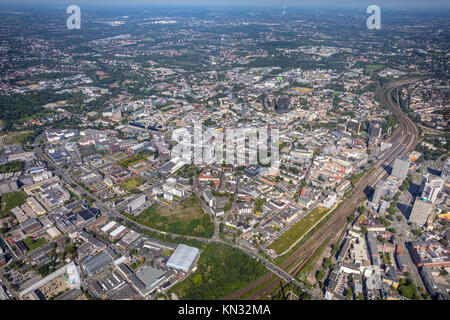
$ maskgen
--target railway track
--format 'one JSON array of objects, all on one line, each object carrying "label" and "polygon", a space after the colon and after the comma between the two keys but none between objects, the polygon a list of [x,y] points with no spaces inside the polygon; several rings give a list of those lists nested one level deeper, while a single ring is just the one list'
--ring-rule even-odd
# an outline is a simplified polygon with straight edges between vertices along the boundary
[{"label": "railway track", "polygon": [[[421,78],[394,82],[376,90],[376,96],[379,102],[388,108],[395,115],[399,122],[399,124],[388,141],[393,145],[381,155],[378,162],[374,165],[372,171],[357,182],[351,195],[349,200],[342,204],[321,228],[314,233],[309,239],[288,258],[279,265],[283,269],[289,267],[288,274],[295,274],[301,270],[300,266],[306,261],[299,258],[307,256],[311,257],[326,241],[328,245],[337,242],[345,225],[346,225],[348,216],[355,211],[358,205],[366,198],[365,189],[368,186],[373,186],[380,180],[387,177],[386,166],[390,166],[397,157],[410,152],[414,149],[419,140],[419,133],[417,128],[413,122],[408,116],[404,114],[399,105],[392,100],[392,91],[411,82],[417,81]],[[262,292],[267,292],[273,289],[278,283],[274,282],[270,286],[262,288],[248,298],[253,299],[260,296]],[[240,290],[240,293],[245,292],[245,290]]]},{"label": "railway track", "polygon": [[[390,140],[394,148],[388,152],[384,152],[381,157],[382,161],[378,161],[374,166],[375,170],[371,172],[369,176],[360,180],[355,187],[356,192],[352,198],[355,199],[345,206],[338,209],[334,216],[338,216],[337,221],[333,221],[333,226],[330,226],[331,231],[335,235],[327,242],[330,244],[337,242],[341,234],[340,230],[345,226],[348,215],[356,209],[357,205],[366,199],[362,186],[374,186],[380,180],[386,178],[388,174],[385,169],[385,166],[391,166],[394,161],[397,157],[411,152],[415,147],[419,139],[419,133],[417,128],[411,119],[403,113],[399,105],[394,103],[391,93],[399,87],[411,82],[418,81],[414,79],[405,81],[400,84],[377,91],[378,95],[378,99],[383,100],[387,97],[386,103],[392,107],[391,112],[399,119],[400,125],[395,131]],[[330,232],[323,232],[323,234],[314,246],[310,250],[312,256],[316,250],[323,245],[323,243],[328,237]],[[294,276],[299,270],[296,270],[298,263],[294,268],[290,268],[289,273],[291,273],[295,270]],[[319,264],[322,259],[318,259]],[[338,215],[339,210],[342,214]]]}]

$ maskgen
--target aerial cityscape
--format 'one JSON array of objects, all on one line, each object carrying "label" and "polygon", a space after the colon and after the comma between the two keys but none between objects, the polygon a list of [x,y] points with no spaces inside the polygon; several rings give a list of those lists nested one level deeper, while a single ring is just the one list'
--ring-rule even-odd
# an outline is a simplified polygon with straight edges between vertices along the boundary
[{"label": "aerial cityscape", "polygon": [[[0,1],[0,300],[324,300],[397,300],[450,300],[450,134],[449,130],[450,108],[450,7],[444,2],[429,7],[389,6],[349,1],[349,6],[333,7],[295,6],[295,1],[268,1],[262,6],[231,1],[211,6],[201,1],[189,5],[189,1],[164,6],[162,1],[107,5],[101,1],[48,1],[41,3],[22,1]],[[268,312],[263,306],[252,313]],[[188,306],[179,313],[190,313]]]}]

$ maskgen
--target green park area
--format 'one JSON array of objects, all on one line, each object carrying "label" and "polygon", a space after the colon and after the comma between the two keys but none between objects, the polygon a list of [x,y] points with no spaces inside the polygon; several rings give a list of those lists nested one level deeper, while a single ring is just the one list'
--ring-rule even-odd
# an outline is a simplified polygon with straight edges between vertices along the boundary
[{"label": "green park area", "polygon": [[47,242],[47,240],[43,237],[42,237],[38,239],[34,239],[31,237],[27,237],[27,238],[23,240],[25,244],[28,248],[31,251],[40,247],[46,244]]},{"label": "green park area", "polygon": [[121,184],[121,187],[127,191],[133,193],[140,193],[140,191],[136,188],[138,187],[143,184],[144,184],[146,180],[143,178],[139,176],[137,176]]},{"label": "green park area", "polygon": [[372,73],[380,70],[384,68],[384,65],[380,64],[377,64],[373,65],[366,65],[365,68],[365,72],[368,73]]},{"label": "green park area", "polygon": [[210,218],[203,210],[198,200],[194,197],[191,197],[182,201],[173,210],[155,203],[147,209],[142,212],[139,216],[135,217],[131,215],[125,215],[129,218],[141,224],[151,228],[175,234],[186,235],[210,238],[214,232],[214,225]]},{"label": "green park area", "polygon": [[118,164],[125,168],[129,168],[128,167],[137,163],[143,160],[148,159],[146,158],[152,155],[150,152],[146,152],[144,151],[118,162]]},{"label": "green park area", "polygon": [[323,207],[317,207],[310,213],[299,221],[283,234],[268,247],[274,250],[278,254],[280,254],[286,250],[292,245],[301,237],[307,233],[309,229],[321,219],[329,210]]},{"label": "green park area", "polygon": [[197,270],[184,281],[178,284],[174,287],[173,292],[179,297],[183,299],[204,300],[210,300],[219,299],[228,295],[236,291],[253,282],[266,272],[264,266],[256,260],[250,257],[238,249],[222,244],[210,243],[202,252],[198,262]]},{"label": "green park area", "polygon": [[23,170],[25,165],[23,161],[13,161],[4,164],[0,166],[0,174],[3,173],[8,173],[19,172]]},{"label": "green park area", "polygon": [[14,192],[5,194],[1,196],[0,209],[0,218],[2,218],[6,216],[10,213],[10,210],[25,203],[27,198],[27,196],[24,192],[20,191],[18,192]]}]

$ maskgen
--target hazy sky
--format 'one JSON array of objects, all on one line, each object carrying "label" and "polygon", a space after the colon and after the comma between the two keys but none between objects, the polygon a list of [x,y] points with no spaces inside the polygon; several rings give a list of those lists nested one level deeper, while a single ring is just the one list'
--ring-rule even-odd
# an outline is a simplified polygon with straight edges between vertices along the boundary
[{"label": "hazy sky", "polygon": [[156,5],[183,6],[197,5],[214,6],[273,6],[277,7],[288,6],[334,6],[350,6],[365,7],[372,4],[378,5],[381,7],[422,7],[441,6],[450,7],[450,0],[124,0],[36,0],[0,0],[0,3],[16,4],[21,3],[31,3],[35,4],[44,3],[67,4],[87,4],[91,5],[100,4],[104,5],[119,4],[123,5],[136,4]]}]

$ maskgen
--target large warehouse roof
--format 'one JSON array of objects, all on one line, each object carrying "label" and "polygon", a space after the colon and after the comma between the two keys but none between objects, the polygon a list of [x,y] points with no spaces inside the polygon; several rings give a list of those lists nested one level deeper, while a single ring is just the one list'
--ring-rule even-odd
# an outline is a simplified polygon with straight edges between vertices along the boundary
[{"label": "large warehouse roof", "polygon": [[102,233],[103,232],[106,232],[114,226],[116,225],[116,222],[114,221],[112,221],[110,222],[101,228]]},{"label": "large warehouse roof", "polygon": [[110,233],[111,238],[112,237],[115,237],[125,230],[127,228],[121,225],[120,226],[115,229],[115,230]]},{"label": "large warehouse roof", "polygon": [[159,284],[165,279],[164,275],[166,274],[166,271],[150,266],[146,266],[137,272],[136,271],[136,276],[145,284],[146,288],[151,290]]},{"label": "large warehouse roof", "polygon": [[93,274],[101,270],[110,264],[113,260],[105,251],[104,251],[99,254],[93,257],[89,256],[88,258],[84,259],[82,263],[85,269],[89,274]]},{"label": "large warehouse roof", "polygon": [[174,252],[169,259],[167,263],[168,266],[176,269],[181,270],[188,272],[192,264],[196,258],[199,253],[199,249],[182,244],[179,244]]}]

